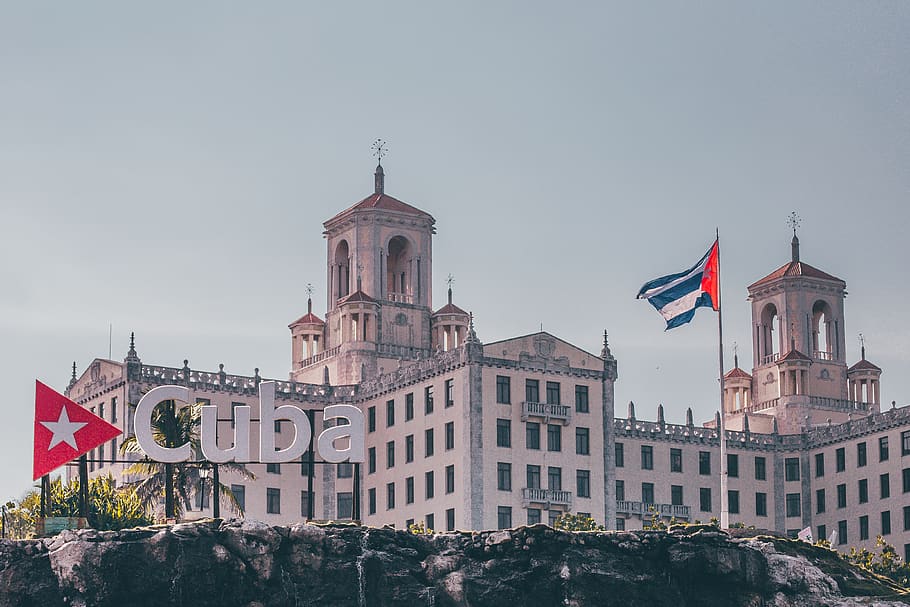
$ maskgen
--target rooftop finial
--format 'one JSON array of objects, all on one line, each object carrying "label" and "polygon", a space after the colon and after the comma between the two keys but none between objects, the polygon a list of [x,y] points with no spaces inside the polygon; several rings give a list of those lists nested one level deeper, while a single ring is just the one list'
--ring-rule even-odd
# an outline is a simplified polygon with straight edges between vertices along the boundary
[{"label": "rooftop finial", "polygon": [[384,172],[381,163],[381,159],[388,153],[388,149],[386,146],[386,142],[381,139],[376,139],[370,148],[373,150],[373,156],[377,158],[378,162],[374,175],[374,194],[384,194]]},{"label": "rooftop finial", "polygon": [[734,368],[739,368],[738,361],[738,346],[737,342],[734,341],[733,345],[734,357]]},{"label": "rooftop finial", "polygon": [[72,378],[71,378],[74,382],[77,378],[76,372],[77,364],[76,366],[76,361],[74,361],[72,367]]},{"label": "rooftop finial", "polygon": [[791,243],[792,261],[795,263],[799,262],[799,240],[797,236],[797,230],[801,223],[801,219],[794,210],[789,216],[787,221],[793,231],[793,236]]},{"label": "rooftop finial", "polygon": [[312,301],[311,297],[314,290],[312,283],[307,283],[306,287],[306,291],[308,296],[308,314],[312,314]]},{"label": "rooftop finial", "polygon": [[859,339],[861,346],[861,360],[865,360],[865,352],[864,339],[864,335],[861,333],[859,333]]},{"label": "rooftop finial", "polygon": [[452,305],[452,289],[454,282],[454,274],[449,273],[447,278],[448,290],[448,303]]}]

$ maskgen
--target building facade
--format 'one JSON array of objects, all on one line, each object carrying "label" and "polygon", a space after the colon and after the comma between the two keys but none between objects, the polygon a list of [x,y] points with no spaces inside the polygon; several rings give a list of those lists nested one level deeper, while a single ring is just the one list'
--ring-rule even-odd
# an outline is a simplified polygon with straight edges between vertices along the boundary
[{"label": "building facade", "polygon": [[[325,222],[327,296],[325,321],[315,314],[309,299],[306,314],[291,324],[291,366],[288,380],[275,380],[276,403],[314,411],[316,434],[323,428],[319,412],[330,404],[355,404],[366,416],[366,461],[361,464],[293,463],[247,465],[255,480],[222,474],[243,505],[244,515],[274,523],[359,517],[367,526],[422,524],[431,529],[483,529],[552,522],[562,512],[586,513],[610,528],[638,528],[655,518],[706,521],[721,514],[718,420],[695,426],[690,410],[685,424],[668,424],[661,405],[654,421],[638,421],[631,402],[625,417],[616,417],[613,398],[618,366],[605,337],[601,353],[590,353],[544,331],[491,343],[479,340],[471,315],[454,303],[451,288],[445,304],[434,311],[432,293],[432,215],[385,194],[383,169],[378,166],[373,194]],[[864,357],[848,369],[845,355],[844,282],[801,261],[795,233],[789,263],[748,287],[753,314],[753,370],[749,374],[737,365],[724,378],[730,521],[791,534],[809,526],[818,537],[837,531],[837,546],[872,546],[879,533],[910,556],[910,407],[882,410],[878,399],[881,370]],[[124,362],[97,359],[78,377],[75,370],[66,395],[132,434],[133,410],[143,394],[157,385],[176,384],[188,387],[193,400],[218,406],[218,446],[232,446],[235,407],[252,406],[255,420],[262,377],[198,370],[145,364],[132,343]],[[118,446],[117,439],[90,454],[90,474],[121,477],[125,464],[111,462]],[[188,517],[211,513],[208,494],[201,490],[195,503],[188,504]],[[276,447],[290,444],[294,429],[275,422]],[[258,424],[252,423],[251,441],[258,443]]]}]

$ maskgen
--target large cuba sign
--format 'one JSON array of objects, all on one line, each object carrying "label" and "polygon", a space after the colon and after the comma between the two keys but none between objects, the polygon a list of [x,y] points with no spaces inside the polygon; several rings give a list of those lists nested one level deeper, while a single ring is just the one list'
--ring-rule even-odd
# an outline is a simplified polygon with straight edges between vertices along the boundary
[{"label": "large cuba sign", "polygon": [[[232,448],[222,449],[217,445],[217,407],[213,405],[202,405],[201,426],[201,448],[204,458],[212,463],[239,462],[281,463],[298,459],[307,449],[312,439],[312,429],[305,411],[293,405],[275,406],[275,382],[264,382],[259,385],[260,411],[259,454],[256,460],[250,459],[251,406],[239,406],[234,409],[234,439]],[[360,409],[352,405],[330,405],[323,410],[323,420],[347,420],[346,424],[327,428],[317,437],[316,450],[324,462],[364,462],[364,416]],[[137,442],[150,459],[164,463],[178,463],[188,460],[193,455],[190,443],[175,447],[164,447],[153,439],[151,424],[153,409],[162,402],[171,400],[190,403],[190,390],[184,386],[166,385],[153,388],[140,399],[135,412],[134,431]],[[295,430],[294,438],[289,446],[278,450],[275,445],[274,421],[289,421]],[[347,448],[336,448],[336,442],[347,438]]]}]

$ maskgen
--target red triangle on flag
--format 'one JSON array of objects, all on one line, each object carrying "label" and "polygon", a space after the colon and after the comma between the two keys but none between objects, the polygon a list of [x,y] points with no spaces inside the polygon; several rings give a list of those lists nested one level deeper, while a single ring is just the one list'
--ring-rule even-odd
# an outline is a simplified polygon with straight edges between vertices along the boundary
[{"label": "red triangle on flag", "polygon": [[36,380],[33,480],[36,480],[55,469],[119,435],[122,431],[83,407]]}]

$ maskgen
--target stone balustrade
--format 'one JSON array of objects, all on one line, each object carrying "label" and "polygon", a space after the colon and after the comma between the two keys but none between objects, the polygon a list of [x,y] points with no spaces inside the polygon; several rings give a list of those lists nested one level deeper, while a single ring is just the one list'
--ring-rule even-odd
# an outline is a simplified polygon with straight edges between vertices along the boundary
[{"label": "stone balustrade", "polygon": [[538,418],[543,420],[547,424],[552,420],[558,421],[566,425],[570,423],[572,415],[572,411],[571,407],[567,405],[533,402],[522,402],[522,410],[521,417],[522,421],[528,421],[529,418]]}]

